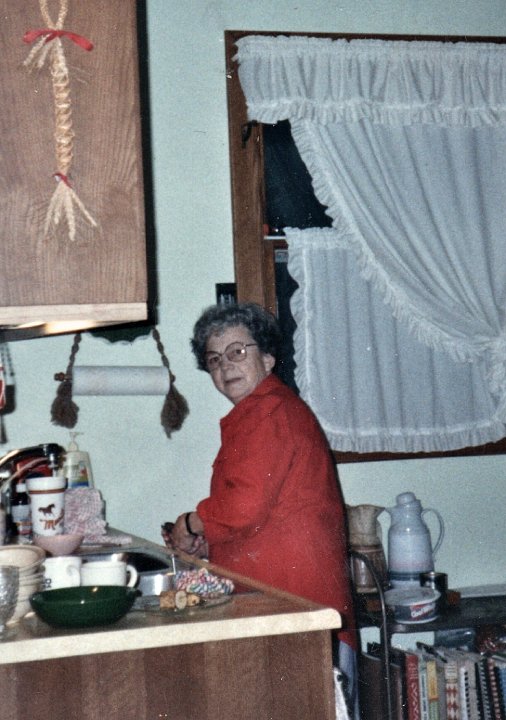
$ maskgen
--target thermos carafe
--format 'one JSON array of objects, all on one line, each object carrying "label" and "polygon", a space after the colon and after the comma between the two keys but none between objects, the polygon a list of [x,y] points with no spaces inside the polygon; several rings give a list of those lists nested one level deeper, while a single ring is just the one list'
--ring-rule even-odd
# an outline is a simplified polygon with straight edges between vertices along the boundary
[{"label": "thermos carafe", "polygon": [[[403,587],[413,585],[420,585],[420,573],[434,571],[434,557],[442,542],[444,535],[444,523],[439,513],[431,508],[423,509],[420,502],[412,492],[405,492],[396,496],[396,505],[391,508],[385,508],[391,517],[391,523],[388,533],[388,579],[392,587]],[[429,512],[435,513],[439,523],[439,536],[433,548],[429,530],[422,517]]]}]

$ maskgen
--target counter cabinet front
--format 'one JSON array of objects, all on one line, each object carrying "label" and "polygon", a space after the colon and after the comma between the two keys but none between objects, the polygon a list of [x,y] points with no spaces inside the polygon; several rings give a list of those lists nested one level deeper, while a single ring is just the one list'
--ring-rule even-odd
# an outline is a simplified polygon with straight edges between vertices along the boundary
[{"label": "counter cabinet front", "polygon": [[174,720],[224,719],[229,720],[258,720],[274,718],[278,720],[335,720],[335,713],[328,632],[309,632],[287,635],[267,636],[116,653],[107,653],[17,664],[0,668],[0,691],[3,720],[103,720],[155,720],[167,718]]}]

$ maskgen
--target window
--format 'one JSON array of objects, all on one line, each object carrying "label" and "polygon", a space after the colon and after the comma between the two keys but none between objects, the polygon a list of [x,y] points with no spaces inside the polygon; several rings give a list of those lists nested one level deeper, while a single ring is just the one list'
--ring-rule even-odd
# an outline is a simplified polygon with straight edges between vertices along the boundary
[{"label": "window", "polygon": [[[240,37],[253,34],[273,34],[248,31],[227,31],[225,35],[227,59],[228,97],[234,247],[234,257],[238,300],[243,301],[255,301],[279,315],[281,303],[276,295],[276,277],[281,272],[276,273],[276,257],[280,260],[284,246],[276,236],[266,236],[267,212],[264,166],[268,159],[268,152],[265,141],[264,128],[260,125],[248,123],[246,108],[233,57],[235,53],[235,42]],[[444,453],[429,453],[418,455],[422,457],[503,453],[506,448],[506,438],[496,443]],[[413,454],[375,454],[335,453],[337,462],[343,462],[417,457]],[[503,42],[503,39],[486,38],[487,42]],[[417,37],[417,39],[445,40],[445,38],[430,38]],[[332,35],[333,38],[352,36]],[[465,39],[446,38],[448,41]],[[413,38],[397,37],[404,40]],[[473,38],[464,38],[472,42]]]}]

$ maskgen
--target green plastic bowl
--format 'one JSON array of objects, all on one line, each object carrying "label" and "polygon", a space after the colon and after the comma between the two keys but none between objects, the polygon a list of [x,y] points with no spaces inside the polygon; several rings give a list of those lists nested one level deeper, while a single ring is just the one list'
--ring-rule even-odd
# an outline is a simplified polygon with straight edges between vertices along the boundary
[{"label": "green plastic bowl", "polygon": [[31,606],[37,615],[45,622],[53,627],[82,628],[111,624],[122,618],[131,608],[139,592],[134,588],[119,586],[79,586],[36,592],[30,598]]}]

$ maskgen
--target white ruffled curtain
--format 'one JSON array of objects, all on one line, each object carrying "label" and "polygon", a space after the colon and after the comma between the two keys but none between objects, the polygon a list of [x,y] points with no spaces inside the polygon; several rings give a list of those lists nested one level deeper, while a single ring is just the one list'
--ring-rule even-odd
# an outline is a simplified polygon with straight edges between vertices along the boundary
[{"label": "white ruffled curtain", "polygon": [[[300,287],[292,305],[298,325],[295,356],[301,393],[315,409],[335,450],[388,451],[448,450],[495,440],[505,434],[506,410],[506,46],[489,43],[454,43],[316,39],[312,38],[251,36],[238,41],[239,70],[250,118],[271,124],[289,117],[296,145],[312,176],[317,197],[327,208],[339,240],[351,250],[358,268],[404,327],[433,353],[425,361],[432,369],[431,387],[416,393],[417,408],[402,399],[410,384],[409,373],[419,374],[416,363],[402,382],[400,366],[410,364],[406,335],[393,353],[391,342],[377,325],[369,347],[374,350],[377,383],[362,394],[351,393],[344,410],[328,399],[339,397],[340,382],[366,388],[367,372],[353,348],[357,324],[349,315],[349,345],[345,347],[331,310],[339,301],[335,278],[320,269],[318,284],[308,281],[311,252],[304,253],[303,273],[290,261]],[[348,364],[349,373],[336,378],[325,367],[314,370],[306,358],[328,355],[327,366]],[[442,392],[440,413],[430,416],[418,410]],[[308,318],[323,318],[322,334],[303,330]],[[371,392],[379,411],[370,413]],[[465,361],[473,365],[451,368],[452,363]],[[438,386],[445,362],[446,381]],[[318,409],[325,398],[326,410]]]},{"label": "white ruffled curtain", "polygon": [[295,338],[296,380],[301,393],[317,415],[332,447],[342,451],[369,452],[430,452],[480,444],[502,438],[504,424],[495,418],[495,405],[488,390],[482,363],[456,363],[443,351],[430,348],[416,340],[405,326],[397,321],[372,284],[361,276],[356,260],[345,239],[333,228],[300,230],[285,228],[289,250],[289,272],[301,288],[292,298],[292,312],[297,323]]}]

